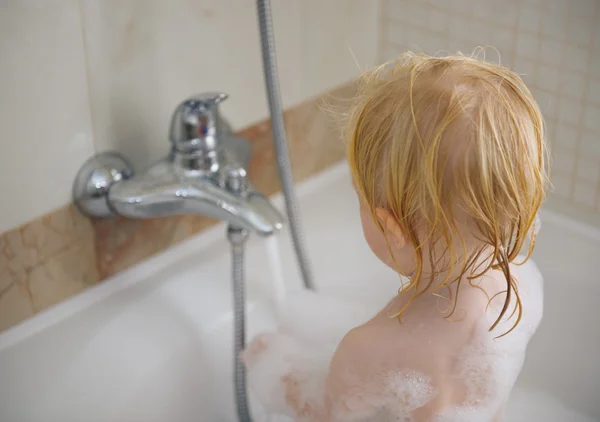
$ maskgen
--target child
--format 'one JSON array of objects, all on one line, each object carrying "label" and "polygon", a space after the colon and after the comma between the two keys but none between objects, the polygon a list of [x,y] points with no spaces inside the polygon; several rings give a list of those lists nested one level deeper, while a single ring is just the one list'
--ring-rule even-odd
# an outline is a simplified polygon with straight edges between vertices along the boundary
[{"label": "child", "polygon": [[457,421],[489,422],[502,420],[502,411],[522,366],[527,345],[542,317],[542,278],[532,262],[517,268],[515,261],[521,251],[527,249],[526,262],[534,245],[535,220],[546,188],[546,153],[542,116],[529,90],[515,73],[505,68],[463,56],[438,58],[407,54],[402,60],[363,75],[357,100],[349,116],[347,143],[348,160],[359,201],[364,236],[375,256],[409,280],[383,310],[369,321],[349,331],[338,344],[318,343],[289,331],[258,336],[244,354],[252,393],[272,412],[286,414],[299,421]]}]

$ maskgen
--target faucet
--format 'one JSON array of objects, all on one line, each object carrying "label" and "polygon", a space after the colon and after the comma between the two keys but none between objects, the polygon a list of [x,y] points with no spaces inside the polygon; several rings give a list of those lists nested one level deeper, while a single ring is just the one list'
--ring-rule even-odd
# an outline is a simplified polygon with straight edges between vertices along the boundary
[{"label": "faucet", "polygon": [[99,153],[89,159],[78,172],[73,188],[73,198],[76,205],[83,214],[92,217],[105,217],[122,216],[135,219],[187,214],[203,215],[226,221],[232,227],[266,236],[273,234],[283,226],[283,217],[267,198],[255,189],[248,181],[246,171],[250,156],[250,142],[226,131],[219,110],[219,104],[228,98],[227,94],[216,92],[207,92],[187,99],[178,105],[172,116],[169,136],[171,147],[168,155],[138,174],[134,174],[133,169],[127,158],[116,152]]}]

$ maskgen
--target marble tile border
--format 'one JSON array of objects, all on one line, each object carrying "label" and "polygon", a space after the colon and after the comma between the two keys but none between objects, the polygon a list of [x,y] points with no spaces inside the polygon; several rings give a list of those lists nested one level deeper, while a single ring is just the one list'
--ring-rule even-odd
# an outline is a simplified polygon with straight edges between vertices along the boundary
[{"label": "marble tile border", "polygon": [[[0,331],[17,324],[38,312],[55,304],[213,225],[215,221],[202,216],[181,216],[144,220],[129,220],[120,218],[108,220],[91,220],[81,215],[71,203],[52,213],[0,234]],[[320,106],[326,101],[330,105],[343,107],[344,101],[352,97],[356,87],[351,83],[291,108],[285,112],[286,127],[295,181],[299,181],[330,166],[344,158],[345,152],[335,120]],[[253,146],[253,154],[248,170],[249,178],[258,189],[268,195],[278,192],[280,188],[278,173],[275,161],[270,122],[266,120],[239,132],[240,136],[250,140]]]}]

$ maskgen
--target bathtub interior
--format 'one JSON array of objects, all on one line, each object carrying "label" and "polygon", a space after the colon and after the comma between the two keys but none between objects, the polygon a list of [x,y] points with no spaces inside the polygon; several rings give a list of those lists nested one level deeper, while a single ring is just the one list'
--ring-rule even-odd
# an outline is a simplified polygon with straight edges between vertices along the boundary
[{"label": "bathtub interior", "polygon": [[598,324],[600,320],[600,278],[597,263],[600,258],[600,231],[563,218],[559,215],[546,213],[533,257],[544,277],[544,316],[541,324],[531,343],[519,383],[531,388],[548,392],[573,408],[600,420],[600,404],[597,399],[600,388],[600,328]]},{"label": "bathtub interior", "polygon": [[[0,420],[56,421],[235,421],[232,381],[232,325],[229,247],[224,238],[224,227],[218,226],[157,256],[5,333],[0,336]],[[569,406],[600,420],[600,406],[596,400],[600,388],[600,366],[597,358],[600,347],[600,334],[595,322],[600,320],[600,288],[592,266],[600,256],[600,242],[564,224],[550,213],[551,218],[544,218],[534,258],[545,275],[545,318],[532,343],[519,384],[524,387],[547,392]],[[346,167],[342,164],[300,186],[301,210],[318,287],[321,292],[363,299],[375,311],[393,295],[399,286],[398,276],[377,262],[362,239],[356,199],[351,187]],[[268,261],[262,239],[252,238],[247,248],[248,309],[248,335],[274,328],[274,319],[270,299]],[[280,235],[286,287],[291,291],[299,289],[301,285],[287,232]]]}]

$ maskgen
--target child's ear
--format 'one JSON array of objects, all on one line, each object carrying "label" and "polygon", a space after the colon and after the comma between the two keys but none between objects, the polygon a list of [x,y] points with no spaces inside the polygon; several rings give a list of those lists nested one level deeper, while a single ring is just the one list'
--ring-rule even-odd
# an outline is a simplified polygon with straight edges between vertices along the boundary
[{"label": "child's ear", "polygon": [[389,211],[383,208],[376,208],[375,212],[376,216],[384,230],[386,236],[390,238],[397,247],[401,248],[405,246],[407,242],[404,234],[399,224],[393,216]]}]

